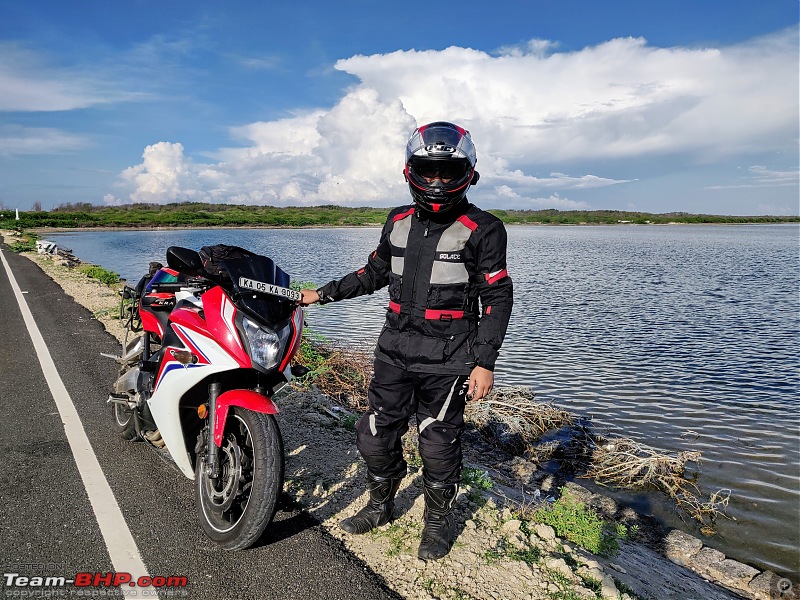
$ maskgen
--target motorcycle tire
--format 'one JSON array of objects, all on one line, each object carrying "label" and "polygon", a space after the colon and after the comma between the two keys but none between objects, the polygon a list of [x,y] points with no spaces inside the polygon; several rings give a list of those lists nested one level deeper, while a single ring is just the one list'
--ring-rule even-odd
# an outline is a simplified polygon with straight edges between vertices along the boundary
[{"label": "motorcycle tire", "polygon": [[195,468],[195,500],[202,527],[209,538],[222,547],[229,550],[241,550],[250,547],[257,541],[272,519],[276,511],[278,498],[283,489],[284,467],[283,441],[276,421],[273,416],[232,406],[228,414],[222,445],[219,452],[220,468],[220,477],[213,481],[209,476],[204,450],[198,456]]},{"label": "motorcycle tire", "polygon": [[135,418],[132,410],[126,408],[122,405],[117,403],[110,403],[110,411],[115,430],[122,439],[128,441],[135,441],[138,437],[135,426]]}]

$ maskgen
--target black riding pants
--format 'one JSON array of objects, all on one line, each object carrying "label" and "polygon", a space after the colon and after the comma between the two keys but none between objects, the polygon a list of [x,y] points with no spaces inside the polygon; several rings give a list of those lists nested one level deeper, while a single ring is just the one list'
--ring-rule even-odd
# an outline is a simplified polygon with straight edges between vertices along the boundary
[{"label": "black riding pants", "polygon": [[370,410],[362,416],[356,424],[358,448],[370,472],[379,477],[389,478],[400,477],[406,474],[407,465],[403,457],[401,438],[408,430],[408,419],[416,413],[419,433],[419,448],[423,463],[425,478],[432,482],[459,483],[462,462],[461,437],[464,425],[463,417],[469,376],[410,372],[376,359],[368,394]]}]

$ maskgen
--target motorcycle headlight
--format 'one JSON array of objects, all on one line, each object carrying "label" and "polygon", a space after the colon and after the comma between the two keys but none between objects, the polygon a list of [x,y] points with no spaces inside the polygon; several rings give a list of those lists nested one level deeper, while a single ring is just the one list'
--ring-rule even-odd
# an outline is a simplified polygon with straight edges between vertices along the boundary
[{"label": "motorcycle headlight", "polygon": [[271,369],[277,365],[279,357],[280,341],[276,333],[268,329],[260,327],[246,318],[242,318],[243,329],[247,337],[249,346],[251,359],[265,369]]}]

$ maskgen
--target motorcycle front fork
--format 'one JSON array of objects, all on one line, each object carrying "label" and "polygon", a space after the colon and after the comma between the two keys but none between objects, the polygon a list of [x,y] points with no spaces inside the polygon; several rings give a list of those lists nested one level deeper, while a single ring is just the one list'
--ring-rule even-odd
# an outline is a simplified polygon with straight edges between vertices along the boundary
[{"label": "motorcycle front fork", "polygon": [[214,442],[214,429],[217,399],[221,392],[222,385],[219,382],[209,384],[208,391],[209,403],[208,430],[206,438],[206,460],[210,479],[216,479],[220,477],[219,454],[219,449]]},{"label": "motorcycle front fork", "polygon": [[[220,450],[214,442],[214,425],[216,422],[216,414],[217,400],[222,390],[222,385],[218,382],[212,382],[208,387],[209,411],[207,421],[206,450],[206,462],[210,479],[218,479],[220,476]],[[259,382],[254,391],[261,394],[266,394],[267,390]]]}]

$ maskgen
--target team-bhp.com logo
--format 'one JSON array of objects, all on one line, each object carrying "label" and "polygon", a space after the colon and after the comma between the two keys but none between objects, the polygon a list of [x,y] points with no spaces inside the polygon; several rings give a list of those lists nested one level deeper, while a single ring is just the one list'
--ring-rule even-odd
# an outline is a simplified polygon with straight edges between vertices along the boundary
[{"label": "team-bhp.com logo", "polygon": [[[3,578],[7,597],[11,588],[23,588],[27,590],[38,590],[63,588],[67,586],[79,588],[186,588],[189,579],[185,576],[142,576],[135,578],[128,572],[78,572],[72,579],[64,576],[24,576],[18,573],[4,573]],[[15,589],[13,592],[23,591]],[[13,595],[24,595],[14,593]]]}]

